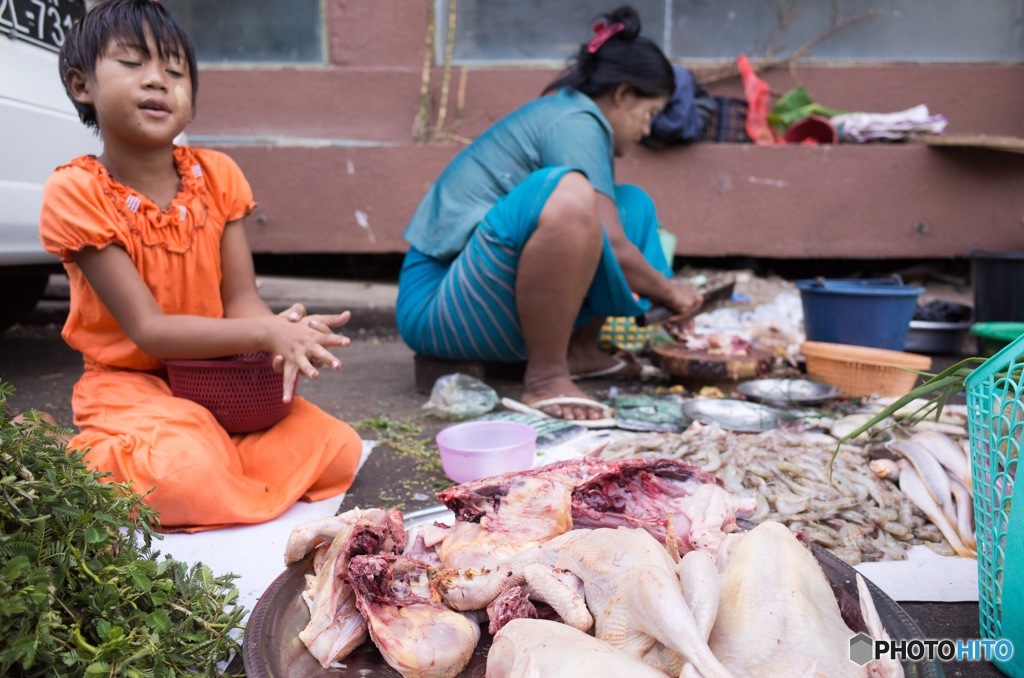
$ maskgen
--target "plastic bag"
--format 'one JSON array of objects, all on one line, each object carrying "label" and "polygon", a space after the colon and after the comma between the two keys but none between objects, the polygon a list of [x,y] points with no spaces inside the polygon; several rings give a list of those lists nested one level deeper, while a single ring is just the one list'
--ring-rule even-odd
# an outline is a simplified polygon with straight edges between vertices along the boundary
[{"label": "plastic bag", "polygon": [[480,416],[494,409],[500,400],[497,394],[490,386],[477,379],[462,373],[455,373],[439,377],[433,386],[430,398],[422,407],[429,415],[448,420],[460,420]]}]

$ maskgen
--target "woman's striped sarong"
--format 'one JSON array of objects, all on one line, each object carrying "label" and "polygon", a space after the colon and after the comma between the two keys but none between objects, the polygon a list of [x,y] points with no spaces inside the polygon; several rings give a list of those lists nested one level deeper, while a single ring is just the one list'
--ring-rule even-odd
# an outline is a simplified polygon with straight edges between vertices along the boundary
[{"label": "woman's striped sarong", "polygon": [[[515,285],[520,253],[533,233],[546,200],[568,168],[547,168],[537,171],[494,205],[474,232],[463,251],[451,262],[441,262],[410,247],[401,270],[396,311],[398,328],[403,339],[416,353],[441,359],[516,362],[527,358],[516,306]],[[606,235],[598,268],[575,322],[577,328],[598,317],[639,315],[649,308],[647,300],[635,300]],[[671,272],[658,237],[658,224],[653,202],[644,191],[632,185],[618,185],[615,196],[620,219],[628,239],[633,242],[655,268],[670,276]]]}]

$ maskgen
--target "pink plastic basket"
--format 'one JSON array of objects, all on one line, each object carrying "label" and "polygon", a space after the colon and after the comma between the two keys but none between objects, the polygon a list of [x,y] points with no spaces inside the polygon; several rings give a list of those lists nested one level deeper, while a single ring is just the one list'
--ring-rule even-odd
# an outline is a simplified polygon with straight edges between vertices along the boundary
[{"label": "pink plastic basket", "polygon": [[173,395],[191,400],[207,408],[228,433],[242,433],[265,429],[278,422],[288,414],[291,404],[283,402],[283,375],[272,369],[272,355],[264,353],[205,360],[166,360],[169,385]]}]

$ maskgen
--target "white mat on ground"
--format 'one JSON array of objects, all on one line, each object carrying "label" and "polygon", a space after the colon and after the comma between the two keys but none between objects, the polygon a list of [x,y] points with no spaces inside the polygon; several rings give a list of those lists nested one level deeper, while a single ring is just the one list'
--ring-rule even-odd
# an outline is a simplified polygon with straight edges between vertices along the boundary
[{"label": "white mat on ground", "polygon": [[[283,558],[286,542],[292,528],[301,522],[334,515],[346,494],[341,494],[315,502],[297,502],[278,518],[261,524],[238,526],[192,534],[182,533],[165,534],[163,539],[154,543],[154,548],[180,561],[190,564],[201,562],[209,566],[215,575],[234,573],[240,578],[233,580],[239,592],[239,601],[250,613],[261,595],[285,569]],[[360,469],[375,445],[376,441],[364,441]]]},{"label": "white mat on ground", "polygon": [[916,545],[909,550],[907,561],[881,561],[858,564],[855,569],[874,583],[896,602],[977,602],[979,597],[977,570],[978,565],[975,559],[956,556],[940,556],[924,545]]}]

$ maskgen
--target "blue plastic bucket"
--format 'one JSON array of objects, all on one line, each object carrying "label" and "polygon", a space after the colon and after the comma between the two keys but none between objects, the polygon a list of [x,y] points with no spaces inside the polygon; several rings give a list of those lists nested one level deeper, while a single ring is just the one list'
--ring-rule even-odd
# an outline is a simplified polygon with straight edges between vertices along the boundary
[{"label": "blue plastic bucket", "polygon": [[848,344],[899,351],[903,350],[918,297],[926,291],[922,287],[906,286],[898,275],[882,279],[837,279],[829,280],[822,278],[796,281],[796,287],[800,290],[804,316],[805,332],[809,341]]}]

